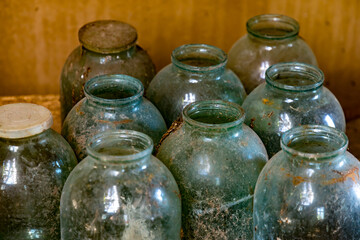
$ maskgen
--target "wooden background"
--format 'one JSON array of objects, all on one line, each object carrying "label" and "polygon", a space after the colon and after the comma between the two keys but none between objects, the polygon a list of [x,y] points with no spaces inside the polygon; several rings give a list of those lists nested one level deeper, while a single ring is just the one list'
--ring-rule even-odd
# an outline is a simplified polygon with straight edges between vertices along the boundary
[{"label": "wooden background", "polygon": [[205,43],[214,45],[228,51],[234,42],[246,33],[245,22],[252,16],[265,13],[276,13],[288,15],[298,20],[301,26],[300,33],[312,48],[326,77],[326,85],[339,99],[349,120],[360,116],[359,100],[360,80],[360,0],[354,0],[181,0],[90,0],[86,1],[72,0],[0,0],[0,95],[51,94],[59,92],[59,78],[62,66],[69,53],[78,45],[77,31],[85,23],[98,19],[116,19],[128,22],[137,28],[139,35],[139,44],[149,52],[158,70],[170,62],[170,53],[175,47],[187,43]]}]

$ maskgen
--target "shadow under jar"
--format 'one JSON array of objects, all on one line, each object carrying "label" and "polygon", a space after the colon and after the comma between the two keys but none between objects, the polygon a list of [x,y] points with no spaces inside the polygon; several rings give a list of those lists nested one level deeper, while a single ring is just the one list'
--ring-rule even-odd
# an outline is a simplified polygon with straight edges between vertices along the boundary
[{"label": "shadow under jar", "polygon": [[299,25],[297,21],[287,16],[271,14],[266,14],[253,17],[246,24],[248,34],[239,39],[232,47],[229,52],[229,58],[228,67],[233,70],[240,79],[244,85],[245,89],[248,94],[261,83],[265,81],[265,72],[268,67],[279,62],[301,62],[314,65],[317,65],[316,58],[311,49],[299,35]]},{"label": "shadow under jar", "polygon": [[171,59],[172,63],[160,70],[151,82],[145,96],[161,111],[168,127],[180,116],[184,107],[190,103],[201,100],[223,100],[240,104],[244,101],[246,94],[242,84],[238,78],[231,70],[226,68],[227,60],[227,54],[218,48],[213,46],[202,44],[192,44],[180,46],[172,52]]},{"label": "shadow under jar", "polygon": [[155,68],[149,56],[140,46],[136,45],[137,35],[136,29],[130,25],[126,23],[114,20],[102,20],[89,23],[80,28],[78,35],[79,39],[81,45],[72,52],[67,59],[62,70],[61,77],[60,95],[61,107],[61,120],[63,121],[72,107],[84,97],[83,89],[85,82],[94,77],[106,74],[123,74],[135,77],[141,81],[146,89],[149,83],[155,74]]},{"label": "shadow under jar", "polygon": [[266,82],[261,84],[252,92],[249,95],[242,105],[246,113],[245,123],[251,127],[258,135],[262,140],[270,157],[281,150],[280,143],[281,134],[294,127],[301,125],[313,124],[326,125],[344,131],[346,126],[345,117],[341,105],[335,97],[327,88],[323,86],[324,76],[321,70],[314,66],[301,63],[280,63],[272,66],[266,71]]},{"label": "shadow under jar", "polygon": [[353,155],[346,151],[348,144],[348,139],[344,133],[331,127],[315,125],[307,125],[291,129],[282,136],[281,144],[282,150],[267,162],[257,181],[254,198],[254,235],[256,240],[273,239],[281,239],[288,240],[292,239],[313,240],[337,240],[341,239],[354,240],[360,239],[360,180],[359,173],[360,163]]},{"label": "shadow under jar", "polygon": [[65,119],[62,130],[62,134],[72,147],[79,161],[86,157],[86,147],[87,141],[97,133],[110,130],[123,129],[128,129],[143,132],[150,136],[157,145],[162,136],[166,131],[166,125],[160,113],[152,103],[143,97],[144,89],[142,83],[138,80],[132,77],[125,75],[102,75],[94,78],[86,82],[84,90],[86,97],[76,104]]},{"label": "shadow under jar", "polygon": [[61,230],[62,240],[89,239],[118,240],[180,240],[181,218],[181,203],[179,191],[176,183],[170,172],[158,159],[151,155],[153,144],[151,138],[141,132],[127,130],[101,133],[92,139],[87,149],[88,155],[72,172],[65,184],[61,199]]},{"label": "shadow under jar", "polygon": [[169,135],[162,143],[158,151],[157,157],[169,168],[179,185],[182,202],[182,225],[185,239],[209,240],[214,239],[252,239],[252,211],[253,193],[258,176],[267,159],[266,150],[260,139],[249,127],[244,124],[244,110],[238,105],[233,103],[217,100],[219,101],[201,101],[189,104],[183,111],[183,117],[184,121],[180,127]]}]

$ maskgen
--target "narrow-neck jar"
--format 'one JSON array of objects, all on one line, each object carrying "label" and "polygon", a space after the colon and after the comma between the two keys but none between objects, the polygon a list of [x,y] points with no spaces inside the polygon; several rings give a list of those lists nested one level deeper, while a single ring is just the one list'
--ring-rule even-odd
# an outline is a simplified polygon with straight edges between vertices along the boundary
[{"label": "narrow-neck jar", "polygon": [[288,130],[282,137],[281,142],[282,150],[269,161],[262,171],[257,182],[254,197],[254,234],[256,240],[271,239],[327,239],[331,240],[346,239],[360,239],[360,184],[359,171],[360,163],[353,155],[346,151],[348,144],[348,139],[344,133],[336,129],[327,126],[313,125],[305,125]]},{"label": "narrow-neck jar", "polygon": [[239,105],[232,103],[218,100],[193,102],[183,109],[183,122],[179,128],[166,137],[159,148],[157,156],[170,170],[174,176],[179,186],[182,198],[183,230],[185,239],[250,239],[252,235],[252,204],[254,187],[258,176],[267,159],[266,151],[259,137],[247,126],[243,124],[244,116],[244,111]]},{"label": "narrow-neck jar", "polygon": [[132,76],[140,80],[146,88],[155,74],[155,68],[149,56],[140,46],[136,45],[137,37],[137,32],[135,28],[126,23],[114,20],[102,20],[88,23],[81,27],[78,34],[79,40],[81,45],[74,50],[67,59],[64,65],[61,76],[60,96],[61,104],[61,118],[63,122],[65,117],[75,104],[84,97],[83,89],[85,82],[97,76],[107,74],[124,74]]},{"label": "narrow-neck jar", "polygon": [[128,130],[100,133],[92,138],[87,149],[88,155],[73,171],[66,182],[61,199],[61,226],[62,240],[87,239],[112,239],[133,240],[137,239],[156,240],[180,240],[181,218],[181,203],[179,191],[176,182],[168,169],[157,159],[151,155],[153,147],[152,139],[143,133]]},{"label": "narrow-neck jar", "polygon": [[298,36],[299,32],[299,25],[296,20],[284,15],[268,14],[256,16],[248,20],[246,25],[247,29],[247,34],[238,40],[232,47],[229,52],[229,68],[233,70],[243,83],[246,91],[248,94],[257,86],[265,81],[265,72],[267,68],[274,64],[282,62],[301,62],[314,65],[317,65],[316,58],[311,49],[302,38]]},{"label": "narrow-neck jar", "polygon": [[311,124],[326,125],[344,131],[346,126],[344,113],[340,104],[336,98],[327,88],[323,86],[324,76],[321,70],[314,66],[301,63],[280,63],[272,66],[266,71],[266,82],[261,84],[247,97],[242,106],[247,113],[245,121],[259,136],[262,140],[268,151],[269,157],[281,150],[280,145],[280,140],[281,134],[294,127],[301,125]]},{"label": "narrow-neck jar", "polygon": [[98,133],[110,130],[123,129],[136,130],[148,134],[153,140],[157,144],[166,130],[166,125],[160,113],[152,103],[143,97],[144,87],[140,81],[132,77],[125,75],[103,75],[94,78],[86,82],[84,89],[86,97],[76,104],[65,119],[62,130],[62,134],[72,147],[79,161],[86,156],[86,142],[93,136]]},{"label": "narrow-neck jar", "polygon": [[172,52],[171,59],[172,63],[165,67],[155,76],[150,85],[146,94],[147,98],[158,108],[164,117],[167,125],[170,126],[172,122],[179,118],[184,107],[190,103],[202,100],[223,100],[233,102],[240,104],[244,101],[246,94],[242,84],[233,72],[226,68],[227,60],[227,54],[220,49],[216,47],[204,44],[192,44],[180,46]]}]

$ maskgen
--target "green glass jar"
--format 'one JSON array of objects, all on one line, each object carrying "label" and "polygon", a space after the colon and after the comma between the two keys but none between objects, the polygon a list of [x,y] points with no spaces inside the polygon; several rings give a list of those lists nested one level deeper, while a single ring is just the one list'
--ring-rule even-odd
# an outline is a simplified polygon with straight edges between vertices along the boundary
[{"label": "green glass jar", "polygon": [[265,72],[268,67],[279,62],[301,62],[314,65],[317,65],[316,58],[311,49],[302,38],[298,36],[299,32],[299,25],[297,21],[287,16],[271,14],[264,14],[249,19],[246,25],[248,34],[239,39],[232,47],[229,52],[229,61],[228,65],[237,75],[243,83],[247,93],[249,93],[257,86],[265,81]]},{"label": "green glass jar", "polygon": [[251,127],[259,136],[262,140],[270,157],[281,150],[280,145],[280,140],[281,134],[294,127],[301,125],[312,124],[325,125],[345,131],[346,124],[344,114],[340,104],[332,93],[325,87],[323,87],[324,76],[321,70],[314,66],[301,63],[281,63],[271,66],[266,72],[266,82],[261,84],[247,97],[242,106],[245,109],[246,115],[245,123]]},{"label": "green glass jar", "polygon": [[107,74],[123,74],[132,76],[140,80],[146,88],[155,74],[155,68],[149,56],[140,46],[136,45],[137,37],[137,32],[135,28],[126,23],[114,20],[102,20],[88,23],[81,27],[78,34],[79,40],[81,45],[72,52],[67,59],[62,70],[61,77],[60,95],[61,107],[61,118],[63,122],[71,108],[84,97],[83,88],[86,81],[97,76]]},{"label": "green glass jar", "polygon": [[269,161],[262,171],[257,182],[254,197],[254,234],[256,240],[273,239],[308,239],[319,240],[360,239],[360,180],[359,173],[360,163],[353,155],[346,151],[348,144],[348,139],[344,133],[331,127],[315,125],[307,125],[294,128],[283,134],[281,141],[282,150]]},{"label": "green glass jar", "polygon": [[227,54],[218,48],[213,46],[202,44],[192,44],[178,47],[172,53],[171,59],[172,63],[162,69],[154,78],[151,82],[147,91],[146,96],[159,109],[169,127],[180,115],[184,107],[190,103],[201,100],[223,100],[240,104],[244,101],[246,94],[242,84],[233,72],[226,68],[227,60]]},{"label": "green glass jar", "polygon": [[182,199],[183,228],[185,239],[250,239],[252,235],[252,205],[254,188],[258,176],[267,159],[266,151],[260,139],[249,127],[244,124],[244,110],[238,105],[230,102],[214,101],[203,101],[192,103],[185,108],[183,112],[184,121],[180,127],[169,135],[162,143],[158,151],[157,157],[169,168],[179,185]]},{"label": "green glass jar", "polygon": [[176,183],[170,172],[158,159],[151,155],[153,144],[151,138],[142,133],[128,130],[101,133],[93,137],[87,148],[88,156],[73,170],[65,184],[61,199],[61,230],[62,240],[89,239],[112,239],[133,240],[137,239],[156,240],[180,240],[181,218],[181,203],[179,191]]},{"label": "green glass jar", "polygon": [[28,240],[32,239],[47,240],[60,239],[60,198],[62,189],[68,176],[77,163],[76,158],[70,146],[61,136],[50,128],[53,122],[52,116],[49,110],[41,106],[28,103],[18,103],[0,106],[0,240]]},{"label": "green glass jar", "polygon": [[157,144],[166,130],[166,125],[160,113],[152,103],[143,97],[144,87],[140,81],[132,77],[124,75],[103,75],[94,78],[86,82],[84,90],[86,97],[79,102],[69,113],[64,122],[62,130],[62,134],[72,147],[79,161],[86,157],[86,146],[88,139],[100,132],[119,129],[125,129],[136,130],[148,134],[153,140]]}]

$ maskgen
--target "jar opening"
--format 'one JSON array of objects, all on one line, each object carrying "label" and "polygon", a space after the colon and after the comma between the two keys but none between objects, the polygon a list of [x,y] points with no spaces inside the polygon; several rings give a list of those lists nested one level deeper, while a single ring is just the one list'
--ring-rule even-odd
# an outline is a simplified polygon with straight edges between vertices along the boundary
[{"label": "jar opening", "polygon": [[284,151],[294,156],[298,156],[312,160],[317,161],[323,159],[328,159],[344,153],[346,151],[348,144],[348,140],[346,135],[341,131],[331,127],[319,125],[305,125],[298,127],[294,128],[284,133],[281,139],[281,146]]},{"label": "jar opening", "polygon": [[210,45],[202,44],[191,44],[187,45],[184,45],[177,48],[172,52],[172,63],[176,66],[182,69],[190,71],[199,72],[205,72],[210,71],[217,70],[225,66],[227,61],[227,57],[226,53],[222,50],[216,47]]},{"label": "jar opening", "polygon": [[256,37],[264,39],[274,40],[278,40],[290,38],[297,36],[299,32],[299,26],[298,22],[294,19],[290,17],[282,15],[272,14],[265,14],[263,15],[259,15],[252,18],[248,20],[246,25],[248,33]]},{"label": "jar opening", "polygon": [[138,80],[132,77],[125,75],[117,74],[115,75],[104,75],[96,77],[92,79],[85,83],[85,87],[84,89],[86,97],[91,101],[98,103],[112,105],[125,104],[130,103],[142,97],[144,90],[142,83]]},{"label": "jar opening", "polygon": [[314,90],[322,86],[324,80],[324,76],[322,71],[318,68],[312,65],[307,64],[303,63],[291,62],[289,63],[281,63],[275,64],[271,66],[266,70],[265,77],[267,84],[268,84],[279,89],[298,92]]},{"label": "jar opening", "polygon": [[189,104],[183,111],[183,118],[185,122],[193,126],[212,129],[227,129],[238,125],[243,123],[245,116],[244,110],[238,105],[234,103],[227,102],[220,100],[211,100],[209,101],[200,101]]}]

